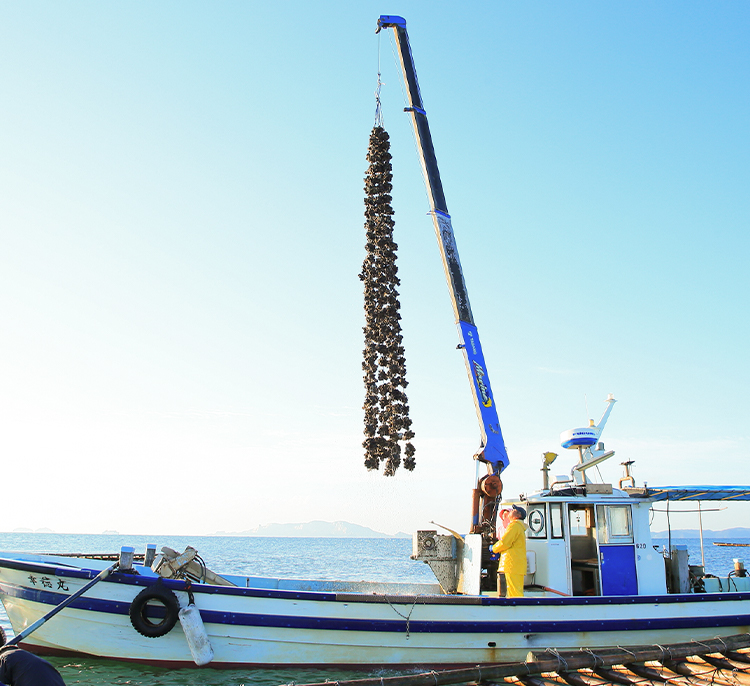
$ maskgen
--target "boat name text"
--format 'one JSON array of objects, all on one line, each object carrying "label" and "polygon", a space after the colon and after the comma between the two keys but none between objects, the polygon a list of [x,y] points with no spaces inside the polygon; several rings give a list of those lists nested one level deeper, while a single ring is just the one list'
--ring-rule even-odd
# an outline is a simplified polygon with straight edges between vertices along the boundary
[{"label": "boat name text", "polygon": [[473,361],[474,370],[477,387],[480,393],[482,405],[488,408],[492,406],[492,400],[489,394],[489,390],[484,382],[485,371],[477,361]]}]

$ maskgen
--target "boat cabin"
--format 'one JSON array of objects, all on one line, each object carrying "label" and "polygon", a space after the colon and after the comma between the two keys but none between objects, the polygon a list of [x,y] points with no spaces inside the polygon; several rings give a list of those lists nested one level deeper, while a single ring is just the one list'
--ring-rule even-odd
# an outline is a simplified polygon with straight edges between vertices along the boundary
[{"label": "boat cabin", "polygon": [[634,501],[626,492],[603,484],[594,489],[572,488],[533,493],[522,504],[527,510],[527,558],[531,558],[526,583],[531,586],[528,592],[543,591],[546,595],[550,591],[573,596],[662,594],[667,592],[664,558],[652,542],[649,524],[651,503]]},{"label": "boat cabin", "polygon": [[611,484],[591,482],[589,470],[614,456],[614,450],[606,450],[600,439],[615,401],[610,394],[606,402],[607,407],[598,424],[591,420],[588,427],[566,430],[560,436],[562,448],[578,452],[579,461],[567,475],[559,476],[550,484],[550,466],[559,455],[549,451],[542,455],[543,488],[513,501],[499,502],[503,484],[495,473],[491,488],[483,487],[484,499],[480,507],[477,494],[473,515],[475,526],[465,537],[451,531],[452,536],[438,535],[437,531],[418,531],[414,537],[412,558],[429,563],[444,593],[498,595],[497,562],[491,560],[488,549],[495,540],[496,517],[500,508],[518,505],[526,509],[527,542],[527,570],[524,594],[534,596],[641,596],[671,593],[750,591],[750,579],[743,568],[730,572],[722,578],[709,574],[699,565],[689,565],[687,547],[676,545],[667,550],[653,544],[650,526],[652,505],[657,502],[750,501],[750,488],[743,486],[701,486],[637,487],[630,470],[633,460],[622,462],[625,471],[616,488]]},{"label": "boat cabin", "polygon": [[[526,596],[601,596],[662,595],[668,593],[750,592],[750,579],[743,568],[729,571],[724,577],[707,574],[701,565],[690,565],[686,546],[675,544],[670,551],[653,543],[650,527],[652,505],[661,501],[727,501],[750,500],[750,491],[747,487],[719,486],[635,487],[628,476],[631,487],[615,488],[611,485],[562,481],[513,501],[502,502],[502,506],[520,505],[526,509],[527,553]],[[496,572],[487,562],[484,537],[480,534],[442,536],[435,531],[421,531],[415,534],[413,559],[422,560],[430,565],[445,593],[497,595],[497,586],[487,577]]]}]

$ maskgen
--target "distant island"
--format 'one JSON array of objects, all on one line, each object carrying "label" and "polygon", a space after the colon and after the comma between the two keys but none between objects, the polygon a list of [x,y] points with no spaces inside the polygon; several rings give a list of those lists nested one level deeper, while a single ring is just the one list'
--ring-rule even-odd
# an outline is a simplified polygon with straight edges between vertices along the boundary
[{"label": "distant island", "polygon": [[323,538],[411,538],[411,534],[400,532],[392,535],[379,532],[367,527],[342,521],[331,522],[317,521],[313,521],[305,523],[269,524],[259,526],[249,530],[236,532],[218,531],[216,535],[250,536],[267,537],[300,537]]}]

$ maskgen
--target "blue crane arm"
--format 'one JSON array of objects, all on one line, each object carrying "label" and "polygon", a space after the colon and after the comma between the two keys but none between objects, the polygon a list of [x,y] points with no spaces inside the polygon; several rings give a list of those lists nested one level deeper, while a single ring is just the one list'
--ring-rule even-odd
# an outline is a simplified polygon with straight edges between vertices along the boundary
[{"label": "blue crane arm", "polygon": [[477,458],[492,465],[494,473],[500,473],[509,463],[480,341],[470,305],[451,222],[446,203],[426,114],[422,101],[406,29],[406,22],[402,17],[383,15],[378,20],[378,31],[384,28],[393,28],[407,93],[409,105],[405,110],[411,114],[429,198],[433,220],[451,297],[460,340],[459,346],[463,351],[481,431],[481,445],[476,454]]}]

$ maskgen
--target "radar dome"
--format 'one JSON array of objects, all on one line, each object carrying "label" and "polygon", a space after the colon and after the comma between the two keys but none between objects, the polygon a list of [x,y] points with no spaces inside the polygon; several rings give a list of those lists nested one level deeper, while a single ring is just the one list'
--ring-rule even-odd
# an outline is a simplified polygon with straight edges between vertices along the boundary
[{"label": "radar dome", "polygon": [[599,438],[599,433],[595,427],[586,427],[573,429],[562,432],[560,436],[561,446],[566,449],[578,449],[579,447],[586,448],[595,444]]}]

